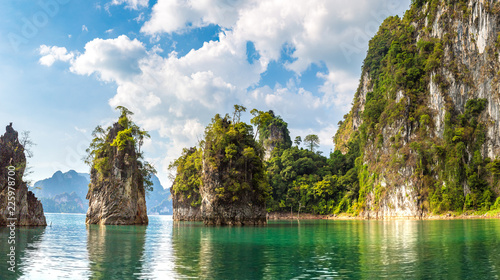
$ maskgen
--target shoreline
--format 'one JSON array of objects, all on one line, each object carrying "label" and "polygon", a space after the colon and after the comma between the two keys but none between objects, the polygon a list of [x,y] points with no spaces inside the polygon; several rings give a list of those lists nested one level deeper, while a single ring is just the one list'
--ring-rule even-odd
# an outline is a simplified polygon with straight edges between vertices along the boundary
[{"label": "shoreline", "polygon": [[290,214],[290,213],[271,212],[267,214],[267,220],[277,221],[280,220],[297,220],[297,218],[300,220],[318,220],[322,219],[327,220],[367,220],[381,221],[404,220],[456,220],[463,219],[461,220],[472,219],[500,219],[500,213],[493,215],[484,214],[480,215],[474,214],[467,214],[467,213],[458,215],[451,213],[447,213],[440,215],[429,214],[421,217],[409,216],[374,218],[368,218],[360,216],[354,216],[350,214],[343,213],[339,214],[319,215],[320,214],[302,213],[300,214],[299,219],[297,213]]}]

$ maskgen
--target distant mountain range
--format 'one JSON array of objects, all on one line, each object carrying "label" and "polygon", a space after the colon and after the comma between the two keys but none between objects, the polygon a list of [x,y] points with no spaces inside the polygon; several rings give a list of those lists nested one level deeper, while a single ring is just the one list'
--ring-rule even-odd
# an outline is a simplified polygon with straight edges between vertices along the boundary
[{"label": "distant mountain range", "polygon": [[[51,213],[86,213],[88,208],[88,201],[86,197],[91,176],[87,173],[78,173],[74,170],[70,170],[64,174],[60,171],[55,172],[52,177],[36,182],[31,189],[43,204],[44,212]],[[172,203],[169,190],[164,189],[157,177],[154,174],[152,178],[153,184],[153,191],[146,195],[146,203],[149,215],[168,215],[172,214]]]}]

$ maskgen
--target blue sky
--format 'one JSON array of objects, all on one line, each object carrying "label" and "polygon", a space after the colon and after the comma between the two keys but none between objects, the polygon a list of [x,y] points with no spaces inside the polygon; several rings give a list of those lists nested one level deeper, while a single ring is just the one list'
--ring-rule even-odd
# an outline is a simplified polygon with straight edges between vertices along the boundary
[{"label": "blue sky", "polygon": [[146,157],[156,165],[159,179],[168,186],[168,164],[179,155],[183,147],[194,146],[203,135],[203,130],[215,113],[231,113],[233,104],[242,104],[249,109],[272,110],[288,122],[292,138],[313,133],[320,136],[322,150],[326,155],[334,148],[331,138],[335,133],[338,122],[348,111],[357,86],[368,42],[384,18],[391,15],[403,15],[411,1],[356,0],[347,2],[338,0],[284,1],[227,0],[223,1],[165,0],[113,0],[91,1],[65,0],[9,0],[0,2],[0,92],[0,123],[13,122],[17,131],[31,131],[31,138],[37,145],[32,148],[34,155],[30,162],[34,172],[29,179],[38,180],[49,177],[57,170],[87,172],[89,168],[81,161],[95,125],[110,125],[119,115],[113,108],[121,104],[135,112],[134,121],[151,132],[152,139],[145,144]]}]

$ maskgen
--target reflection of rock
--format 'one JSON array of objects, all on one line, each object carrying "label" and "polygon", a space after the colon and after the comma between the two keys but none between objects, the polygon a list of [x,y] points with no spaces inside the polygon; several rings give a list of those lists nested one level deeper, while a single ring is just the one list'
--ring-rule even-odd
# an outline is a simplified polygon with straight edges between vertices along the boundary
[{"label": "reflection of rock", "polygon": [[2,236],[2,241],[0,244],[0,278],[4,280],[15,279],[19,279],[24,275],[24,271],[23,267],[29,267],[32,255],[38,253],[40,249],[40,243],[45,233],[45,227],[19,228],[21,229],[16,230],[15,259],[16,266],[15,273],[11,273],[7,269],[11,266],[8,262],[10,258],[7,254],[10,254],[10,246],[13,244],[8,244],[8,240],[3,238],[10,235],[10,229],[5,227],[0,227],[0,236]]},{"label": "reflection of rock", "polygon": [[[12,127],[12,122],[6,129],[6,133],[0,137],[0,226],[7,226],[10,222],[7,218],[16,218],[15,222],[16,226],[46,226],[46,221],[42,205],[32,192],[28,190],[26,183],[23,180],[23,176],[26,166],[26,157],[24,153],[24,148],[18,139],[18,133]],[[9,202],[11,198],[15,198],[15,205]],[[9,190],[15,192],[9,194]],[[12,185],[8,185],[13,183],[11,182],[16,182]]]},{"label": "reflection of rock", "polygon": [[91,279],[131,279],[132,276],[142,272],[144,253],[146,226],[109,226],[87,225],[87,246],[90,263]]},{"label": "reflection of rock", "polygon": [[254,230],[268,230],[263,227],[257,227],[249,231],[248,228],[238,227],[205,227],[200,223],[174,223],[172,241],[175,260],[175,270],[179,277],[177,278],[212,279],[280,279],[280,275],[269,275],[269,255],[272,251],[276,254],[280,254],[279,250],[267,251],[261,248],[262,240],[255,239]]}]

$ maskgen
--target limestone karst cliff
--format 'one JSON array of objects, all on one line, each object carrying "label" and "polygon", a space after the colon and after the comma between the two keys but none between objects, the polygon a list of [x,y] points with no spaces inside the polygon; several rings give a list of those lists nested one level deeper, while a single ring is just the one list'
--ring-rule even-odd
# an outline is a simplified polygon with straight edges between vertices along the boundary
[{"label": "limestone karst cliff", "polygon": [[239,121],[231,121],[228,116],[222,117],[216,115],[205,131],[205,137],[201,148],[184,149],[182,156],[170,166],[175,169],[176,177],[171,190],[174,208],[174,220],[178,221],[189,220],[201,220],[208,225],[257,225],[266,223],[266,199],[268,195],[268,186],[264,171],[263,156],[263,148],[255,141],[251,126]]},{"label": "limestone karst cliff", "polygon": [[254,139],[251,126],[241,122],[231,122],[227,116],[222,118],[217,114],[205,131],[205,135],[202,165],[202,184],[200,188],[202,217],[205,224],[212,225],[257,225],[266,223],[266,198],[268,194],[268,186],[262,159],[262,150]]},{"label": "limestone karst cliff", "polygon": [[435,0],[416,0],[403,18],[391,17],[385,20],[375,37],[370,42],[368,53],[364,63],[359,87],[356,93],[351,111],[347,114],[334,138],[336,149],[346,153],[349,147],[359,147],[360,151],[356,164],[360,187],[349,194],[352,212],[370,218],[403,217],[423,217],[430,213],[442,213],[448,211],[462,212],[470,210],[489,211],[500,194],[499,184],[500,166],[500,2],[488,0],[449,1]]},{"label": "limestone karst cliff", "polygon": [[11,123],[7,127],[4,135],[0,137],[0,226],[5,226],[11,224],[9,218],[14,220],[16,226],[47,226],[42,204],[28,188],[26,182],[23,181],[23,176],[26,166],[26,161],[25,150],[18,137],[18,132],[14,130]]},{"label": "limestone karst cliff", "polygon": [[95,137],[89,149],[89,157],[87,161],[91,166],[90,182],[87,197],[89,204],[86,221],[87,224],[119,225],[140,224],[148,224],[148,220],[145,196],[149,177],[152,171],[148,163],[143,162],[139,147],[142,140],[147,134],[139,129],[129,118],[130,112],[122,107],[122,114],[119,121],[105,131],[99,127],[94,132]]}]

